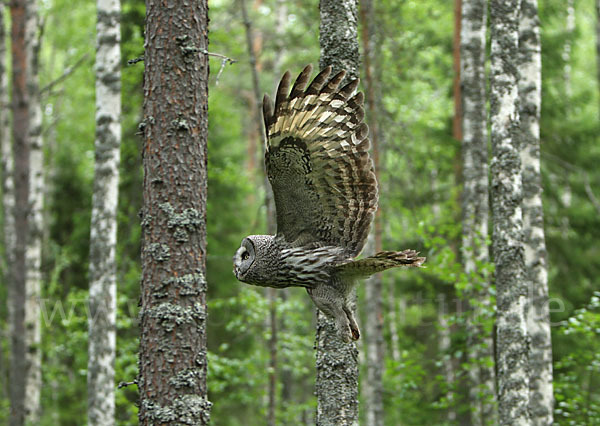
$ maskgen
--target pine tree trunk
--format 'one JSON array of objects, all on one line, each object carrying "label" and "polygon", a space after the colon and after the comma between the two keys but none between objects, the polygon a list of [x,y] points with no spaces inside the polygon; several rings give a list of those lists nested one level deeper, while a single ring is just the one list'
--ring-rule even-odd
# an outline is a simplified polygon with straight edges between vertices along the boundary
[{"label": "pine tree trunk", "polygon": [[26,362],[27,374],[25,396],[26,424],[39,424],[40,402],[42,381],[41,372],[41,334],[40,311],[41,285],[42,278],[41,269],[43,222],[44,179],[43,171],[44,163],[43,144],[41,132],[42,122],[41,100],[38,80],[40,39],[38,35],[39,25],[36,0],[28,0],[28,7],[26,31],[28,63],[27,84],[29,92],[29,104],[28,143],[30,147],[29,182],[28,235],[25,257],[26,267],[26,299],[25,314]]},{"label": "pine tree trunk", "polygon": [[36,424],[39,413],[39,395],[41,384],[39,341],[40,337],[39,310],[39,269],[41,250],[39,223],[42,202],[41,177],[42,156],[40,135],[41,121],[41,112],[39,108],[39,92],[37,82],[37,16],[34,0],[16,0],[11,3],[12,40],[12,94],[14,161],[14,185],[15,201],[14,216],[15,238],[12,277],[13,281],[12,294],[13,299],[10,392],[11,408],[10,425],[23,425],[26,421]]},{"label": "pine tree trunk", "polygon": [[96,113],[95,168],[92,208],[90,244],[90,289],[89,302],[90,306],[88,350],[88,424],[93,425],[114,425],[115,409],[115,372],[114,368],[116,352],[116,259],[118,191],[121,131],[120,118],[121,114],[120,35],[120,0],[97,0],[96,67]]},{"label": "pine tree trunk", "polygon": [[529,425],[528,406],[529,402],[527,313],[527,289],[524,264],[522,219],[522,187],[521,164],[519,152],[518,69],[518,33],[520,0],[492,0],[490,9],[491,15],[491,101],[492,161],[491,165],[492,193],[493,252],[495,265],[497,300],[497,358],[499,413],[499,423],[505,425]]},{"label": "pine tree trunk", "polygon": [[530,339],[529,354],[529,408],[532,424],[541,426],[553,423],[552,353],[548,297],[548,285],[547,258],[544,233],[540,165],[540,127],[539,123],[541,107],[541,53],[539,21],[537,11],[537,0],[521,0],[520,34],[519,41],[520,65],[519,86],[521,133],[521,156],[523,180],[523,205],[524,255],[529,291],[527,327]]},{"label": "pine tree trunk", "polygon": [[[353,425],[358,424],[358,353],[354,343],[347,344],[342,341],[336,330],[334,322],[317,311],[316,348],[316,368],[317,424],[321,426],[338,425]],[[320,0],[320,45],[321,49],[320,62],[321,69],[329,65],[333,66],[333,74],[343,69],[348,72],[347,79],[358,78],[359,52],[357,30],[357,0]],[[352,311],[356,310],[356,297],[354,293]]]},{"label": "pine tree trunk", "polygon": [[146,0],[146,27],[144,87],[144,119],[141,125],[144,134],[143,155],[144,176],[142,222],[142,273],[140,323],[141,332],[138,385],[140,392],[139,422],[144,425],[157,424],[208,424],[210,416],[210,403],[207,399],[206,375],[207,367],[206,344],[206,200],[207,178],[206,163],[208,80],[208,6],[206,1],[190,2],[178,0],[169,3],[169,8],[155,0]]},{"label": "pine tree trunk", "polygon": [[[261,94],[260,90],[258,72],[257,44],[254,35],[252,24],[249,17],[245,0],[239,0],[244,24],[252,78],[254,98],[251,104],[255,116],[254,123],[256,127],[252,132],[251,140],[259,140],[263,148],[262,153],[264,158],[264,141]],[[277,289],[267,288],[266,291],[269,302],[269,317],[268,324],[271,335],[268,343],[269,351],[268,393],[267,422],[268,426],[276,426],[276,412],[277,400],[276,396],[277,386],[277,316],[276,311]],[[274,215],[274,203],[271,186],[265,173],[263,179],[266,197],[265,196],[267,234],[274,235],[276,231]],[[251,156],[256,156],[256,143],[250,143]]]},{"label": "pine tree trunk", "polygon": [[[10,103],[9,94],[8,74],[6,64],[6,44],[5,7],[4,3],[0,3],[0,146],[2,182],[2,214],[3,222],[2,235],[3,255],[1,268],[2,272],[2,282],[6,289],[7,326],[6,332],[9,337],[12,333],[13,307],[13,281],[11,275],[13,264],[15,238],[14,219],[13,211],[14,205],[13,160],[9,107]],[[2,346],[1,358],[2,366],[0,372],[3,384],[2,389],[2,396],[8,399],[9,391],[8,387],[9,363]]]},{"label": "pine tree trunk", "polygon": [[465,274],[469,277],[470,287],[466,289],[465,295],[468,300],[472,300],[467,320],[468,357],[470,366],[468,371],[470,384],[469,393],[471,412],[471,421],[474,426],[497,423],[494,388],[495,378],[494,366],[490,361],[494,360],[492,332],[488,319],[493,313],[490,297],[490,284],[488,276],[476,266],[489,262],[489,253],[486,241],[488,234],[488,157],[485,68],[487,2],[483,0],[462,0],[461,45],[462,126],[462,160],[463,182],[462,207],[462,256]]},{"label": "pine tree trunk", "polygon": [[23,425],[25,421],[25,410],[24,405],[26,374],[25,349],[25,251],[27,236],[27,220],[29,189],[29,147],[28,142],[29,98],[26,83],[27,62],[25,34],[26,20],[26,0],[16,0],[11,3],[12,93],[13,138],[14,148],[14,177],[15,205],[14,209],[15,243],[14,262],[12,274],[13,281],[12,292],[13,301],[12,316],[10,387],[10,426],[17,426]]}]

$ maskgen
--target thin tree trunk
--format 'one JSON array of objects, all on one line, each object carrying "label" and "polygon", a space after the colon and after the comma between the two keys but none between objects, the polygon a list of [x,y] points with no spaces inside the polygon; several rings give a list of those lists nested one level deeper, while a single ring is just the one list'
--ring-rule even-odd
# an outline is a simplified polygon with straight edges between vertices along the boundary
[{"label": "thin tree trunk", "polygon": [[[12,335],[13,305],[13,282],[11,274],[13,262],[15,239],[14,214],[14,202],[13,159],[9,110],[9,93],[8,74],[6,66],[6,45],[5,4],[0,2],[0,146],[2,182],[2,210],[3,224],[2,235],[3,249],[2,268],[2,282],[5,286],[7,294],[6,304],[7,312],[7,326],[6,331],[8,336]],[[4,357],[6,351],[2,350],[2,365],[0,373],[2,374],[2,392],[4,397],[8,397],[9,393],[9,360]]]},{"label": "thin tree trunk", "polygon": [[[276,398],[277,382],[277,325],[276,302],[277,297],[276,289],[268,288],[266,290],[269,303],[269,326],[271,335],[268,343],[269,351],[268,392],[267,423],[270,426],[275,426],[276,422],[276,410],[277,402]],[[255,118],[253,121],[256,127],[252,133],[254,133],[254,140],[260,140],[263,148],[262,152],[264,157],[264,137],[262,121],[261,100],[258,72],[258,61],[256,53],[257,44],[253,32],[252,24],[249,17],[245,0],[239,0],[245,29],[247,46],[249,56],[253,87],[254,99],[251,104]],[[274,205],[271,187],[265,174],[263,180],[265,188],[265,204],[267,211],[266,223],[267,227],[267,233],[271,235],[275,234]],[[256,155],[256,144],[251,148],[252,155]]]},{"label": "thin tree trunk", "polygon": [[[333,321],[317,311],[316,346],[316,370],[317,424],[322,426],[335,425],[354,425],[358,423],[358,352],[354,343],[347,344],[342,341],[337,332]],[[347,79],[357,78],[359,67],[359,51],[357,29],[357,0],[320,0],[320,69],[332,65],[334,74],[343,69],[347,71]],[[352,311],[356,311],[356,294],[349,296],[352,300]]]},{"label": "thin tree trunk", "polygon": [[139,422],[144,425],[157,424],[186,424],[203,425],[209,422],[211,405],[207,398],[206,374],[207,370],[206,341],[206,201],[207,179],[206,160],[208,89],[208,6],[206,1],[191,2],[175,0],[166,7],[158,0],[146,0],[146,27],[144,87],[143,154],[144,181],[143,185],[142,252],[142,273],[140,322],[141,332],[138,385],[140,392]]},{"label": "thin tree trunk", "polygon": [[25,405],[25,391],[29,372],[26,354],[26,344],[28,340],[25,328],[27,286],[26,251],[28,243],[29,202],[30,188],[30,153],[29,132],[30,110],[30,93],[28,89],[30,59],[31,41],[28,37],[28,19],[30,3],[26,0],[15,0],[10,4],[11,10],[12,92],[13,130],[14,154],[14,173],[15,205],[14,212],[15,242],[14,261],[12,274],[13,282],[13,305],[11,345],[10,396],[11,409],[10,418],[10,426],[24,425],[26,416]]},{"label": "thin tree trunk", "polygon": [[[596,0],[596,48],[597,78],[597,82],[599,94],[600,94],[600,0]],[[599,116],[600,114],[600,95],[599,97]]]},{"label": "thin tree trunk", "polygon": [[492,177],[493,251],[495,266],[497,298],[497,366],[498,376],[499,422],[504,425],[529,425],[528,405],[529,401],[527,314],[527,289],[524,264],[521,203],[522,199],[522,187],[521,164],[519,153],[518,71],[518,33],[520,0],[492,0],[490,9],[492,38],[491,61],[491,108],[492,154],[491,173]]},{"label": "thin tree trunk", "polygon": [[494,366],[490,361],[494,360],[492,330],[487,323],[493,312],[490,299],[490,284],[488,275],[476,266],[489,263],[489,253],[486,241],[488,234],[488,157],[485,68],[487,2],[483,0],[463,0],[462,9],[461,42],[461,53],[462,119],[462,168],[463,178],[462,211],[462,258],[465,272],[471,284],[465,293],[467,299],[472,301],[467,320],[468,357],[470,366],[468,371],[470,383],[469,396],[471,411],[471,421],[474,426],[497,423],[494,388],[495,378]]},{"label": "thin tree trunk", "polygon": [[437,321],[439,330],[438,353],[443,356],[442,368],[444,379],[448,387],[446,397],[448,406],[446,419],[451,422],[455,422],[457,417],[455,406],[456,400],[454,389],[456,382],[456,376],[454,366],[454,358],[450,352],[451,346],[451,326],[448,317],[449,312],[445,295],[442,293],[438,298]]},{"label": "thin tree trunk", "polygon": [[41,132],[42,126],[42,120],[41,101],[38,82],[40,38],[36,0],[28,0],[28,7],[26,30],[28,64],[27,85],[29,92],[29,104],[28,143],[30,148],[28,230],[27,243],[25,256],[26,268],[26,299],[25,314],[26,362],[27,374],[25,394],[26,423],[31,424],[39,424],[40,402],[42,381],[41,372],[41,334],[40,311],[41,285],[42,278],[41,269],[43,221],[44,180],[43,169],[44,163],[43,144]]},{"label": "thin tree trunk", "polygon": [[[397,362],[400,361],[400,344],[397,324],[399,321],[397,313],[397,302],[395,292],[395,283],[388,280],[387,293],[388,303],[389,321],[385,321],[389,324],[389,330],[391,337],[391,355],[393,360]],[[401,305],[403,305],[404,300],[401,298]]]},{"label": "thin tree trunk", "polygon": [[571,54],[574,34],[576,21],[575,14],[575,7],[574,0],[567,0],[566,11],[567,12],[565,26],[565,34],[566,32],[565,42],[563,47],[562,58],[564,63],[563,68],[563,76],[565,87],[566,96],[571,98],[572,94],[571,73],[572,75],[571,58]]},{"label": "thin tree trunk", "polygon": [[114,367],[116,352],[116,260],[118,191],[121,131],[120,118],[121,113],[120,32],[120,0],[97,0],[96,67],[96,113],[95,168],[92,209],[90,244],[90,291],[89,300],[90,308],[88,350],[88,421],[89,425],[114,425],[115,409],[115,374]]},{"label": "thin tree trunk", "polygon": [[463,122],[463,106],[461,100],[461,82],[461,52],[461,28],[462,22],[461,18],[462,4],[462,0],[454,0],[454,26],[453,49],[453,65],[454,69],[453,92],[454,106],[453,129],[453,137],[460,142],[463,138],[462,120]]},{"label": "thin tree trunk", "polygon": [[529,410],[532,424],[541,426],[553,423],[552,353],[548,299],[548,285],[547,258],[543,222],[542,191],[540,169],[540,127],[539,123],[541,107],[541,47],[537,0],[522,0],[521,7],[519,47],[520,61],[519,89],[521,130],[521,156],[523,180],[523,200],[524,256],[529,291],[527,327],[530,339],[529,352]]},{"label": "thin tree trunk", "polygon": [[[377,426],[384,425],[383,388],[384,354],[383,323],[382,288],[381,274],[377,274],[365,281],[366,313],[365,341],[367,377],[363,387],[365,393],[366,411],[366,421],[368,425]],[[374,58],[376,38],[374,16],[374,0],[366,0],[361,3],[360,12],[362,31],[363,52],[365,75],[365,81],[367,120],[370,131],[374,166],[377,179],[379,171],[379,160],[378,133],[374,73]],[[374,220],[374,226],[372,232],[373,242],[371,255],[380,252],[382,248],[381,239],[381,217],[379,209]]]}]

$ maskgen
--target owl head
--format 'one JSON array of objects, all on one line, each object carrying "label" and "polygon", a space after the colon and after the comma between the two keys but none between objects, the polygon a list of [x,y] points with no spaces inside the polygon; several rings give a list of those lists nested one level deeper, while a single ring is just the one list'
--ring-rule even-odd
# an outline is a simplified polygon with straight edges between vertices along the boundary
[{"label": "owl head", "polygon": [[237,279],[246,283],[263,286],[268,284],[272,280],[273,265],[276,260],[275,258],[278,251],[274,249],[274,236],[268,235],[252,235],[243,239],[239,248],[236,252],[233,259],[233,271]]}]

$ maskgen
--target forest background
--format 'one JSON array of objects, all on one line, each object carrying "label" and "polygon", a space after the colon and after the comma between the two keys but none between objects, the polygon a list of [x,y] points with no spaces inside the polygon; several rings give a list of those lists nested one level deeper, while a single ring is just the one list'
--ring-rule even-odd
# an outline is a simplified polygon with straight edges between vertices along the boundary
[{"label": "forest background", "polygon": [[[374,55],[378,110],[380,203],[384,249],[416,248],[429,258],[426,271],[389,271],[384,278],[384,401],[386,424],[444,424],[452,412],[457,422],[470,416],[465,384],[470,365],[467,357],[463,292],[466,282],[460,262],[461,214],[461,145],[453,132],[454,104],[454,2],[439,0],[377,0],[374,33],[378,41]],[[593,424],[600,421],[600,296],[597,278],[600,268],[600,193],[600,120],[596,44],[597,18],[594,1],[546,0],[539,3],[542,37],[542,102],[541,125],[543,203],[548,261],[554,369],[555,420],[561,424]],[[94,99],[95,3],[49,0],[39,4],[44,27],[40,50],[40,85],[42,92],[45,186],[42,271],[42,425],[80,425],[86,417],[88,262],[94,155]],[[208,288],[209,399],[214,403],[211,419],[215,425],[265,424],[269,399],[268,373],[271,353],[270,301],[265,291],[238,283],[231,272],[233,254],[243,236],[266,231],[261,146],[254,113],[256,101],[240,1],[216,0],[210,3],[210,50],[237,61],[221,70],[221,58],[212,57],[209,92],[208,239],[207,276]],[[126,62],[143,55],[144,2],[127,0],[122,2],[122,136],[118,230],[118,306],[117,381],[132,381],[137,373],[140,224],[142,175],[138,126],[141,120],[143,64]],[[298,72],[306,63],[318,63],[318,1],[256,0],[247,4],[261,92],[272,92],[283,70]],[[277,421],[282,424],[313,423],[314,413],[314,308],[302,289],[289,289],[277,297]],[[0,306],[0,424],[8,419],[8,339],[6,285],[1,285]],[[131,386],[117,390],[117,424],[137,423],[137,390]],[[362,370],[366,365],[365,347],[360,347]],[[364,299],[364,286],[359,287],[359,301]],[[358,306],[364,324],[364,302]]]}]

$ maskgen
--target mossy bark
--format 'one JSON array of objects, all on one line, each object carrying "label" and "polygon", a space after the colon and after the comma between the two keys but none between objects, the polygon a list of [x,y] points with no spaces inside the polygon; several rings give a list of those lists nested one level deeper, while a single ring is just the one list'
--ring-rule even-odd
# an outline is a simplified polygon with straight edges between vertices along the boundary
[{"label": "mossy bark", "polygon": [[140,322],[141,332],[138,385],[140,392],[139,424],[178,424],[201,425],[209,422],[211,404],[207,399],[206,375],[207,367],[206,344],[206,288],[205,271],[206,249],[206,204],[207,172],[206,165],[208,78],[208,6],[206,1],[191,2],[176,0],[167,6],[155,0],[146,0],[146,27],[144,89],[144,120],[140,126],[144,136],[143,155],[144,180],[142,220],[142,270]]}]

